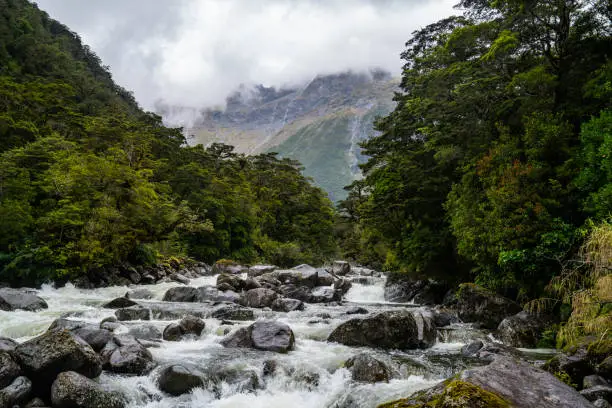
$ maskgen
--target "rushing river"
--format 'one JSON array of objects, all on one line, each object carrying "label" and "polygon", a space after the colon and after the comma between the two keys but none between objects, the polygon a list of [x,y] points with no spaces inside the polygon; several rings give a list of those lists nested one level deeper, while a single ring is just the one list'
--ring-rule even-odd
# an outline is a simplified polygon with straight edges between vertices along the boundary
[{"label": "rushing river", "polygon": [[[350,347],[326,342],[326,338],[336,326],[354,316],[347,315],[346,311],[358,305],[373,313],[385,310],[419,306],[385,302],[383,297],[384,277],[367,277],[352,285],[342,306],[307,304],[305,310],[286,313],[255,309],[255,317],[279,320],[289,325],[296,335],[295,350],[285,355],[262,351],[242,349],[226,349],[219,344],[227,327],[235,328],[252,322],[239,322],[233,326],[221,326],[221,320],[206,318],[206,327],[199,339],[179,342],[161,342],[159,347],[149,349],[158,363],[189,362],[210,370],[217,368],[255,371],[260,386],[254,390],[238,385],[225,385],[215,390],[197,389],[190,393],[177,397],[171,397],[161,392],[156,385],[156,370],[146,376],[120,376],[104,372],[98,381],[125,393],[131,407],[168,408],[175,407],[280,408],[299,407],[326,408],[373,407],[382,402],[408,395],[412,392],[429,387],[474,363],[461,357],[460,349],[465,343],[486,335],[466,325],[457,324],[439,331],[439,341],[431,349],[402,352]],[[112,287],[93,290],[82,290],[69,285],[59,289],[44,285],[38,294],[47,301],[49,308],[39,312],[0,312],[0,335],[23,341],[43,333],[55,318],[63,316],[98,324],[105,317],[114,316],[114,310],[100,308],[101,304],[138,287]],[[367,351],[388,365],[395,376],[389,383],[366,384],[354,382],[348,370],[342,367],[346,360],[362,351]],[[179,286],[174,282],[145,286],[156,295],[150,302],[159,302],[168,288]],[[271,376],[264,377],[262,373],[264,360],[275,359],[281,369]],[[216,284],[216,275],[191,280],[190,285],[196,287]],[[163,330],[169,321],[153,320],[145,322]],[[125,322],[128,327],[142,322]],[[144,305],[149,301],[137,301]]]}]

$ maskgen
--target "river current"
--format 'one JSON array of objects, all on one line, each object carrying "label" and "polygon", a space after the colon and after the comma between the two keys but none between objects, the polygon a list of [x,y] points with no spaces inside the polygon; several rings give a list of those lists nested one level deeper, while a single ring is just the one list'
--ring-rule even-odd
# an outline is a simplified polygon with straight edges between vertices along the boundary
[{"label": "river current", "polygon": [[[466,324],[455,324],[439,330],[437,343],[430,349],[401,352],[351,347],[325,341],[332,330],[342,322],[355,317],[346,313],[350,308],[363,307],[370,313],[399,308],[418,308],[418,305],[385,302],[383,295],[384,277],[369,277],[353,284],[341,306],[307,304],[304,311],[278,312],[255,309],[256,319],[267,318],[281,321],[291,326],[296,338],[295,349],[287,354],[243,349],[227,349],[219,344],[227,327],[233,329],[253,322],[237,322],[232,326],[226,326],[216,319],[206,319],[206,328],[198,339],[176,342],[160,342],[159,347],[149,348],[157,363],[187,362],[209,369],[251,371],[257,374],[257,387],[247,387],[242,383],[232,385],[226,384],[214,389],[196,389],[190,393],[177,397],[172,397],[160,391],[156,384],[157,370],[145,376],[122,376],[104,372],[98,380],[109,387],[119,390],[128,398],[129,407],[168,408],[182,407],[247,408],[368,408],[431,386],[476,362],[461,357],[460,350],[464,344],[478,338],[482,339],[487,335]],[[37,312],[16,311],[10,312],[0,311],[0,336],[9,337],[21,342],[43,333],[56,318],[63,317],[96,323],[109,316],[114,316],[114,310],[101,308],[100,305],[133,289],[145,287],[156,295],[151,301],[137,301],[146,306],[146,302],[160,302],[166,290],[179,285],[174,282],[153,285],[103,288],[93,290],[79,289],[70,284],[57,289],[45,284],[38,293],[48,304],[50,308]],[[345,361],[364,350],[386,363],[393,373],[393,378],[387,383],[366,384],[353,381],[350,372],[343,367]],[[269,376],[263,376],[264,361],[274,359],[282,369]],[[191,280],[190,286],[215,286],[216,275]],[[169,324],[168,320],[153,320],[145,322],[125,322],[127,326],[146,323],[154,325],[162,331]]]}]

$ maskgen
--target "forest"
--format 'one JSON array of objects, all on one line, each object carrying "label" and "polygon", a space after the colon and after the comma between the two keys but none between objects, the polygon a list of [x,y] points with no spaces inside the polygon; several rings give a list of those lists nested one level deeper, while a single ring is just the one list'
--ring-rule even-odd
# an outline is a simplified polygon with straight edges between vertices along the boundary
[{"label": "forest", "polygon": [[300,163],[271,154],[248,157],[234,153],[231,146],[216,144],[208,147],[188,146],[181,130],[165,127],[160,117],[139,107],[132,94],[114,83],[109,70],[76,34],[26,0],[0,0],[0,280],[18,285],[73,279],[93,269],[117,264],[148,265],[172,258],[189,258],[210,262],[223,258],[246,262],[260,260],[282,265],[292,265],[303,262],[318,263],[334,254],[333,223],[334,209],[326,194],[302,175]]}]

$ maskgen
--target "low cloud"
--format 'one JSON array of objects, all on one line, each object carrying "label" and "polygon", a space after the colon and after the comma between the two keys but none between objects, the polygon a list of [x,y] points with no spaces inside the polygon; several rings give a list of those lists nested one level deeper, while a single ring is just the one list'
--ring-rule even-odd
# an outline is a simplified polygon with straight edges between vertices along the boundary
[{"label": "low cloud", "polygon": [[307,81],[316,75],[347,70],[364,70],[379,67],[398,75],[402,64],[399,55],[412,31],[451,14],[454,1],[442,0],[256,0],[145,0],[108,0],[103,2],[75,0],[38,0],[39,7],[80,34],[83,39],[110,67],[116,81],[131,91],[145,108],[152,109],[156,101],[163,100],[165,104],[200,107],[222,104],[228,94],[242,84],[261,83],[268,86],[283,86]]}]

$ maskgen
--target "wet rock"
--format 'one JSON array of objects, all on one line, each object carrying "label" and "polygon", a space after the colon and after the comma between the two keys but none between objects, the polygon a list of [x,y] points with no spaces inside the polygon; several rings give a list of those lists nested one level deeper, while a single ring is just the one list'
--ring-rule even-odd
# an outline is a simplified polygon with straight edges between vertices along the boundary
[{"label": "wet rock", "polygon": [[482,360],[486,362],[490,362],[501,356],[518,360],[523,359],[521,352],[514,348],[500,343],[487,343],[479,350],[478,350],[474,356],[476,358]]},{"label": "wet rock", "polygon": [[595,408],[612,408],[612,404],[611,404],[607,401],[603,399],[599,399],[592,403]]},{"label": "wet rock", "polygon": [[27,378],[22,376],[16,378],[7,386],[1,389],[0,390],[0,407],[11,407],[18,406],[28,401],[32,392],[32,382]]},{"label": "wet rock", "polygon": [[316,286],[332,286],[335,280],[334,278],[327,270],[323,269],[318,269],[317,272],[317,281]]},{"label": "wet rock", "polygon": [[37,393],[45,394],[52,382],[59,373],[65,371],[75,371],[89,378],[97,377],[102,372],[101,360],[92,348],[76,335],[64,330],[46,331],[43,335],[20,344],[15,350],[15,354],[26,375],[34,382]]},{"label": "wet rock", "polygon": [[417,312],[401,311],[387,311],[369,317],[351,319],[339,325],[328,337],[328,341],[341,343],[350,346],[365,346],[386,349],[411,349],[431,347],[435,341],[436,330],[430,317]]},{"label": "wet rock", "polygon": [[181,287],[176,287],[168,289],[164,295],[163,301],[174,302],[199,302],[199,289],[192,287],[187,287],[183,286]]},{"label": "wet rock", "polygon": [[232,261],[225,260],[221,260],[216,262],[213,266],[212,270],[213,274],[231,274],[235,275],[240,274],[244,272],[248,272],[249,268],[243,266],[236,263]]},{"label": "wet rock", "polygon": [[352,284],[350,280],[343,278],[341,278],[335,281],[333,286],[335,291],[340,295],[336,297],[340,298],[343,296],[349,291],[352,286]]},{"label": "wet rock", "polygon": [[233,290],[221,291],[214,287],[207,286],[203,286],[198,288],[199,294],[199,301],[202,302],[208,301],[215,302],[237,302],[241,296]]},{"label": "wet rock", "polygon": [[113,317],[108,317],[102,320],[99,327],[102,329],[107,330],[113,332],[120,328],[125,327],[120,323],[119,323],[116,317],[112,316]]},{"label": "wet rock", "polygon": [[607,356],[602,362],[597,365],[596,369],[599,374],[605,377],[610,380],[612,380],[612,354],[611,356]]},{"label": "wet rock", "polygon": [[476,355],[484,346],[483,342],[479,340],[477,340],[465,345],[461,348],[461,354],[464,356],[468,357],[472,357]]},{"label": "wet rock", "polygon": [[331,302],[336,299],[336,293],[334,289],[330,287],[316,287],[311,291],[310,303],[327,303]]},{"label": "wet rock", "polygon": [[290,284],[300,286],[305,286],[311,288],[316,287],[318,280],[318,273],[316,269],[307,265],[301,265],[290,270],[278,270],[273,273],[282,284]]},{"label": "wet rock", "polygon": [[120,298],[113,299],[113,300],[102,305],[101,307],[105,308],[114,309],[125,308],[137,305],[137,302],[134,301],[125,297],[118,297]]},{"label": "wet rock", "polygon": [[269,376],[273,376],[276,372],[278,368],[278,362],[275,360],[265,360],[263,364],[263,368],[262,372],[264,377]]},{"label": "wet rock", "polygon": [[139,284],[142,279],[142,277],[139,272],[134,269],[135,268],[130,268],[130,270],[128,272],[128,279],[134,284]]},{"label": "wet rock", "polygon": [[520,312],[522,308],[515,302],[474,284],[469,283],[465,283],[460,285],[456,293],[456,308],[459,318],[465,322],[474,322],[478,323],[484,328],[493,330],[497,328],[503,319],[516,314]]},{"label": "wet rock", "polygon": [[444,401],[444,406],[453,407],[475,407],[500,408],[504,407],[523,408],[587,408],[592,407],[589,401],[580,395],[577,391],[560,381],[552,375],[525,362],[509,358],[499,357],[489,365],[464,371],[457,378],[450,379],[428,390],[418,393],[411,397],[393,403],[383,404],[382,407],[407,406],[428,406],[435,401]]},{"label": "wet rock", "polygon": [[21,375],[22,373],[21,367],[15,361],[11,355],[8,351],[0,351],[0,388],[6,387],[12,383],[14,379]]},{"label": "wet rock", "polygon": [[199,337],[204,329],[205,327],[205,321],[195,316],[186,316],[177,323],[172,323],[166,327],[163,333],[163,339],[169,341],[178,341],[187,336],[194,336]]},{"label": "wet rock", "polygon": [[434,309],[433,312],[434,319],[434,323],[436,327],[444,327],[448,326],[453,323],[458,323],[459,321],[455,314],[447,310],[443,309]]},{"label": "wet rock", "polygon": [[69,319],[65,318],[59,318],[54,320],[51,324],[47,330],[49,331],[66,330],[72,331],[80,328],[87,327],[95,327],[95,325],[87,322],[76,320]]},{"label": "wet rock", "polygon": [[105,364],[105,369],[112,372],[126,374],[142,375],[147,373],[155,366],[152,355],[141,343],[134,343],[121,346],[114,350],[110,355],[107,364]]},{"label": "wet rock", "polygon": [[278,288],[278,292],[284,296],[288,298],[296,299],[305,302],[310,302],[311,298],[311,288],[304,286],[298,286],[291,284],[283,285]]},{"label": "wet rock", "polygon": [[323,313],[318,313],[314,316],[321,318],[322,319],[330,319],[332,318],[331,314],[330,314],[326,312],[321,312]]},{"label": "wet rock", "polygon": [[423,280],[415,280],[405,273],[389,273],[385,282],[384,293],[385,300],[395,302],[413,302],[417,304],[428,305],[441,304],[445,295],[448,290],[448,285],[446,284],[427,279]]},{"label": "wet rock", "polygon": [[67,371],[58,375],[51,388],[51,399],[54,408],[123,408],[125,404],[120,394],[103,389],[101,385],[73,371]]},{"label": "wet rock", "polygon": [[204,383],[203,378],[203,374],[197,368],[187,364],[173,364],[162,369],[158,379],[158,386],[162,391],[174,396],[182,395],[189,392],[195,388],[203,387]]},{"label": "wet rock", "polygon": [[273,311],[289,312],[297,310],[304,310],[304,303],[301,301],[296,299],[282,298],[278,298],[272,303],[271,307]]},{"label": "wet rock", "polygon": [[241,328],[224,338],[220,343],[226,347],[233,348],[253,348],[263,350],[285,353],[293,349],[295,340],[294,335],[290,327],[283,323],[272,321],[259,320],[246,328]]},{"label": "wet rock", "polygon": [[48,308],[47,303],[41,298],[37,296],[35,291],[27,289],[0,288],[0,310],[7,311],[21,310],[32,311],[36,311]]},{"label": "wet rock", "polygon": [[246,284],[245,280],[235,275],[224,273],[217,277],[216,288],[221,291],[226,291],[230,290],[236,292],[240,292],[244,289]]},{"label": "wet rock", "polygon": [[210,317],[223,320],[236,320],[240,321],[249,320],[254,320],[255,318],[254,314],[252,310],[238,305],[222,305],[213,310],[210,314]]},{"label": "wet rock", "polygon": [[242,370],[233,368],[213,367],[214,368],[206,373],[206,383],[211,384],[213,393],[219,398],[222,393],[224,384],[229,385],[234,390],[239,393],[253,392],[260,387],[259,380],[256,372],[252,370]]},{"label": "wet rock", "polygon": [[162,333],[156,326],[152,325],[140,325],[134,326],[129,328],[128,333],[129,335],[133,336],[137,339],[142,340],[157,341],[162,339]]},{"label": "wet rock", "polygon": [[244,293],[240,300],[240,304],[248,307],[259,308],[270,307],[275,300],[277,299],[278,295],[276,292],[270,289],[262,288],[255,289],[251,289]]},{"label": "wet rock", "polygon": [[46,403],[41,399],[39,398],[35,398],[31,400],[23,407],[26,408],[42,408],[46,407]]},{"label": "wet rock", "polygon": [[249,268],[248,272],[248,276],[251,277],[257,277],[261,275],[275,271],[278,267],[271,265],[254,265]]},{"label": "wet rock", "polygon": [[584,377],[593,373],[593,369],[585,351],[580,349],[573,355],[557,354],[544,364],[543,368],[551,373],[559,375],[560,374],[565,374],[570,378],[572,383],[580,385]]},{"label": "wet rock", "polygon": [[353,380],[363,382],[373,383],[378,382],[389,382],[390,374],[388,367],[382,362],[373,357],[367,353],[362,353],[351,358],[345,362],[345,367],[351,371]]},{"label": "wet rock", "polygon": [[245,290],[257,289],[262,287],[262,285],[256,279],[252,278],[247,278],[245,281]]},{"label": "wet rock", "polygon": [[333,273],[337,275],[343,276],[348,274],[351,272],[351,268],[349,263],[345,261],[340,261],[338,260],[333,262],[332,269]]},{"label": "wet rock", "polygon": [[125,297],[129,299],[143,299],[147,300],[155,298],[155,294],[151,291],[147,289],[136,289],[125,294]]},{"label": "wet rock", "polygon": [[113,333],[111,331],[104,329],[100,329],[95,326],[91,327],[83,327],[72,330],[72,334],[73,333],[84,341],[91,346],[93,350],[97,352],[101,350],[113,337]]},{"label": "wet rock", "polygon": [[188,278],[183,275],[179,273],[174,273],[169,276],[169,278],[170,280],[187,285],[190,281]]},{"label": "wet rock", "polygon": [[142,306],[132,306],[132,307],[117,309],[115,313],[116,318],[121,321],[144,320],[150,320],[151,316],[151,310]]},{"label": "wet rock", "polygon": [[11,351],[15,349],[19,343],[9,338],[4,337],[0,337],[0,351]]},{"label": "wet rock", "polygon": [[162,302],[157,303],[147,302],[147,307],[151,309],[152,317],[157,320],[176,320],[181,318],[186,315],[192,315],[203,318],[210,312],[210,304],[198,303]]},{"label": "wet rock", "polygon": [[270,289],[277,290],[283,284],[276,277],[275,275],[271,273],[267,273],[262,275],[257,278],[256,279],[262,287],[264,287]]},{"label": "wet rock", "polygon": [[551,323],[551,319],[545,317],[532,314],[522,311],[517,314],[506,318],[500,323],[497,329],[497,337],[506,344],[515,347],[532,348],[536,346],[541,336],[542,331]]},{"label": "wet rock", "polygon": [[604,378],[598,375],[588,375],[584,377],[583,382],[583,389],[590,388],[599,385],[611,385]]},{"label": "wet rock", "polygon": [[603,399],[607,401],[612,401],[612,386],[608,385],[595,385],[595,386],[581,390],[580,393],[583,396],[588,400],[593,402],[599,399]]}]

